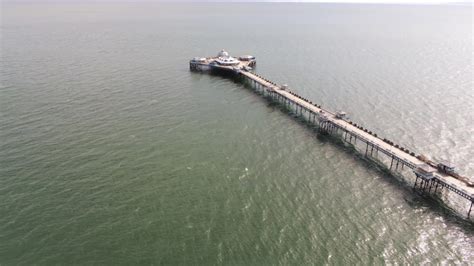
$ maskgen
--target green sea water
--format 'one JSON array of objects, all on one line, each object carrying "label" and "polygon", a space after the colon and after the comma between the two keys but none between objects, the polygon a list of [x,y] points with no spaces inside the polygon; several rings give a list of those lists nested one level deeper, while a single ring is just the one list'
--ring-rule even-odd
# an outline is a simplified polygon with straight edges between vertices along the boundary
[{"label": "green sea water", "polygon": [[249,265],[466,264],[474,261],[474,227],[418,195],[385,172],[355,156],[354,152],[323,137],[241,84],[230,79],[189,71],[189,59],[196,56],[213,56],[223,47],[233,55],[252,54],[258,58],[256,72],[278,83],[288,83],[293,91],[332,110],[346,110],[354,121],[418,153],[453,161],[464,175],[474,175],[473,127],[472,123],[473,81],[472,6],[467,5],[243,4],[139,3],[3,3],[1,9],[0,152],[0,265],[150,265]]}]

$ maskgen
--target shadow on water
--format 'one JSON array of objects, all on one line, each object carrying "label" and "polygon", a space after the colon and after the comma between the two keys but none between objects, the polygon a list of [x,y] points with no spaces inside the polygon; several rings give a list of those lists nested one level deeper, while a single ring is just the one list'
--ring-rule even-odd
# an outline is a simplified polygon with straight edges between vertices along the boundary
[{"label": "shadow on water", "polygon": [[[458,226],[471,233],[474,233],[474,223],[466,217],[462,217],[448,206],[440,199],[429,194],[423,194],[416,190],[400,177],[390,170],[382,163],[360,153],[354,146],[346,144],[340,137],[328,134],[320,131],[318,126],[310,122],[302,116],[297,114],[293,109],[279,102],[274,101],[271,97],[264,95],[260,92],[255,90],[252,85],[234,73],[226,71],[209,71],[205,73],[217,78],[226,78],[231,80],[235,83],[243,86],[254,94],[261,96],[266,100],[267,108],[276,109],[291,116],[299,124],[312,132],[317,140],[324,143],[330,143],[339,147],[340,150],[353,157],[366,168],[383,177],[384,181],[395,189],[402,190],[405,202],[414,209],[428,208],[437,215],[445,218],[447,223]],[[200,74],[199,70],[197,73]]]}]

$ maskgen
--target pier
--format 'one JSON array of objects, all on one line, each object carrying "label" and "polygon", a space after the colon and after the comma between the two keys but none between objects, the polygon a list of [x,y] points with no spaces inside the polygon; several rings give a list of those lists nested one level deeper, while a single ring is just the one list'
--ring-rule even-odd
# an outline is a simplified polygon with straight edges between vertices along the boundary
[{"label": "pier", "polygon": [[269,99],[283,105],[297,114],[316,127],[319,132],[340,138],[345,143],[354,147],[367,158],[385,166],[393,174],[400,177],[406,182],[413,185],[413,187],[418,193],[438,198],[447,206],[468,219],[472,219],[471,213],[474,201],[474,185],[470,178],[464,177],[455,172],[455,168],[449,162],[435,162],[422,155],[417,155],[413,152],[387,139],[380,137],[375,133],[349,120],[344,112],[335,112],[328,110],[293,92],[285,85],[279,85],[251,71],[256,64],[256,59],[252,56],[245,56],[237,58],[232,57],[223,50],[216,57],[196,58],[190,61],[190,69],[194,71],[210,71],[230,73],[239,77],[257,91]]}]

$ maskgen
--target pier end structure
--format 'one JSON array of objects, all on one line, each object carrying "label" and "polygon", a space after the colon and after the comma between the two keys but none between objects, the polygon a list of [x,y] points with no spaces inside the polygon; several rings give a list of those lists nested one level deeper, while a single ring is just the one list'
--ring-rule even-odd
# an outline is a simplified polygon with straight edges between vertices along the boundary
[{"label": "pier end structure", "polygon": [[474,215],[471,215],[474,201],[474,183],[471,178],[462,176],[454,171],[454,166],[449,162],[434,162],[423,155],[419,155],[390,140],[380,137],[375,133],[349,120],[346,113],[342,111],[333,112],[291,91],[287,84],[279,85],[253,72],[253,67],[257,64],[254,56],[243,56],[236,58],[229,55],[226,51],[222,49],[216,57],[197,57],[190,60],[190,70],[195,71],[216,71],[220,73],[229,73],[240,77],[259,93],[271,100],[281,104],[317,128],[320,133],[330,135],[342,140],[345,145],[350,145],[366,158],[386,168],[390,173],[401,181],[411,186],[417,193],[435,198],[442,201],[447,207],[471,221]]},{"label": "pier end structure", "polygon": [[250,71],[256,64],[256,57],[249,55],[244,55],[237,58],[230,56],[228,52],[222,49],[216,56],[206,57],[196,57],[190,60],[190,70],[195,71],[219,71],[230,72],[238,75],[241,71]]}]

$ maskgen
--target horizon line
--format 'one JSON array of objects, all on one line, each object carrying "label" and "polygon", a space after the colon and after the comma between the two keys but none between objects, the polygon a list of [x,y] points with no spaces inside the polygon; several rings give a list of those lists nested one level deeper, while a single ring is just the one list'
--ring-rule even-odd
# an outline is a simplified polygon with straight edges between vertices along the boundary
[{"label": "horizon line", "polygon": [[151,3],[170,3],[174,2],[185,3],[317,3],[340,4],[388,4],[427,5],[456,4],[474,4],[469,0],[65,0],[0,0],[0,3],[39,3],[43,2],[68,3],[103,3],[105,2],[110,3],[131,2],[138,3],[142,2]]}]

